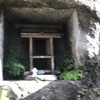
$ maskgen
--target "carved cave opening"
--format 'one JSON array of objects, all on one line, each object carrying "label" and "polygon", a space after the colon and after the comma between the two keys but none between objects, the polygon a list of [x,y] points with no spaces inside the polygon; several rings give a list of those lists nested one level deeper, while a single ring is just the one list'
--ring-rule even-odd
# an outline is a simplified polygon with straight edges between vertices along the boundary
[{"label": "carved cave opening", "polygon": [[[48,17],[48,15],[43,15],[42,17],[40,17],[39,17],[37,13],[37,22],[34,18],[32,20],[30,16],[25,18],[21,18],[20,16],[15,17],[15,12],[9,12],[12,14],[5,13],[5,31],[4,54],[4,66],[8,55],[11,53],[15,55],[25,67],[25,70],[28,71],[30,70],[29,51],[29,39],[27,38],[22,38],[21,36],[21,32],[32,33],[32,32],[41,33],[41,32],[53,34],[52,33],[58,32],[56,33],[61,33],[61,38],[54,38],[53,41],[54,59],[54,69],[56,69],[56,66],[66,58],[72,58],[71,53],[71,49],[69,37],[68,26],[68,20],[69,20],[68,16],[64,16],[67,17],[64,19],[60,18],[62,19],[55,20],[55,16],[53,20]],[[34,39],[33,40],[33,55],[35,56],[39,56],[39,55],[43,56],[45,55],[49,56],[50,54],[49,55],[46,45],[47,47],[47,42],[48,38],[36,38]],[[51,65],[50,60],[52,58],[45,59],[47,58],[42,59],[38,58],[39,59],[34,59],[33,63],[35,68],[35,66],[39,69],[51,69]],[[45,21],[44,18],[42,21],[42,19],[43,16],[45,17]],[[7,12],[7,11],[8,10],[4,11]],[[28,19],[30,18],[31,20]],[[12,17],[12,21],[11,19]],[[65,21],[66,19],[66,23]],[[37,30],[36,28],[37,26]],[[53,27],[53,31],[52,29]]]}]

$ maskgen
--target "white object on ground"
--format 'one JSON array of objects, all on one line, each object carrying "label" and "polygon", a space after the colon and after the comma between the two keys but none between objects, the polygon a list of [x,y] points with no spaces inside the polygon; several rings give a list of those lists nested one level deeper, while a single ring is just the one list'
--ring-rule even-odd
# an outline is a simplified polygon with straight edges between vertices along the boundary
[{"label": "white object on ground", "polygon": [[34,74],[30,75],[29,75],[25,77],[25,80],[32,80],[36,78],[42,80],[48,81],[57,80],[57,76],[55,75],[50,74],[52,75],[37,75],[40,74],[44,74],[46,72],[43,70],[38,70],[34,67],[31,72]]},{"label": "white object on ground", "polygon": [[50,81],[57,80],[57,76],[55,75],[40,75],[32,76],[34,75],[30,75],[26,77],[25,80],[32,80],[36,78],[44,81]]}]

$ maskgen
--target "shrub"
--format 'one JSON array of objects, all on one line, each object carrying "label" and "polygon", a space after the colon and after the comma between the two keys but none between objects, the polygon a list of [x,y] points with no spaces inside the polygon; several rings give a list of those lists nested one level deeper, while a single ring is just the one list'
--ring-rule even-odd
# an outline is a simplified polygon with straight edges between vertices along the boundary
[{"label": "shrub", "polygon": [[24,67],[14,55],[10,54],[8,57],[7,61],[6,62],[5,67],[9,75],[12,76],[17,77],[22,75],[25,69]]},{"label": "shrub", "polygon": [[59,76],[60,79],[69,80],[77,80],[82,79],[83,75],[82,71],[78,69],[77,68],[73,61],[69,59],[66,59],[61,62],[63,63],[61,63],[57,66],[57,70],[60,70],[61,72],[61,74]]},{"label": "shrub", "polygon": [[77,80],[82,79],[83,75],[82,76],[82,71],[80,70],[75,70],[77,69],[70,71],[61,73],[59,77],[60,79],[69,80]]}]

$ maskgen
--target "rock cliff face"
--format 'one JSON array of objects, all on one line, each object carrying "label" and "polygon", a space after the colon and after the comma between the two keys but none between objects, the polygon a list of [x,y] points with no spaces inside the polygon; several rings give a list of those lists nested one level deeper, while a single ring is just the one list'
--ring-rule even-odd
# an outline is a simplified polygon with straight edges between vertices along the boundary
[{"label": "rock cliff face", "polygon": [[[6,1],[0,2],[2,8],[3,7],[4,7],[5,15],[5,26],[7,38],[8,37],[14,36],[14,38],[17,38],[15,42],[11,39],[7,40],[5,44],[5,49],[9,41],[10,46],[8,47],[10,51],[15,53],[20,59],[24,59],[21,57],[24,57],[25,54],[22,47],[21,41],[19,37],[20,36],[15,33],[17,33],[21,30],[16,29],[16,24],[58,24],[64,26],[63,29],[64,36],[62,36],[62,39],[58,41],[55,42],[55,50],[56,54],[55,55],[57,59],[56,58],[56,63],[57,63],[61,60],[66,58],[67,57],[72,57],[74,60],[77,66],[84,66],[80,68],[84,68],[87,59],[88,60],[94,58],[98,61],[100,60],[100,12],[99,8],[100,2],[99,0],[94,1],[94,0],[48,0],[8,0],[10,1],[4,0]],[[20,51],[16,49],[16,48],[20,48]]]},{"label": "rock cliff face", "polygon": [[[93,90],[92,92],[91,87],[98,86],[100,86],[100,34],[100,1],[98,0],[0,0],[0,7],[4,8],[4,14],[5,20],[4,18],[5,26],[5,42],[4,46],[5,50],[5,54],[7,54],[8,50],[16,54],[16,56],[24,61],[26,56],[25,55],[24,51],[19,34],[16,34],[21,30],[16,28],[16,24],[50,24],[48,25],[55,24],[59,24],[63,26],[63,30],[64,35],[59,41],[55,41],[55,45],[56,49],[55,48],[56,55],[55,53],[56,59],[57,57],[56,62],[58,62],[63,59],[67,57],[72,57],[79,68],[83,69],[84,75],[84,79],[83,79],[81,84],[87,86],[86,88],[90,87],[89,88],[89,92],[88,90],[85,97],[84,97],[84,93],[81,92],[81,95],[83,98],[80,99],[80,95],[78,95],[79,92],[75,93],[76,90],[77,92],[80,88],[75,84],[68,82],[63,81],[57,82],[53,82],[53,84],[50,84],[50,88],[46,86],[46,89],[43,89],[38,92],[32,96],[29,96],[30,99],[34,96],[34,100],[49,100],[50,98],[53,100],[95,100],[95,95],[93,95]],[[47,90],[49,91],[48,95],[47,94]],[[29,100],[29,99],[26,98],[26,100]],[[1,20],[0,23],[2,23]],[[56,47],[61,47],[59,48]],[[62,94],[64,93],[65,95]],[[60,96],[59,98],[57,97]]]},{"label": "rock cliff face", "polygon": [[[58,0],[52,1],[54,0],[48,1],[50,0],[37,0],[39,1],[31,0],[15,0],[7,1],[5,0],[3,3],[5,7],[5,17],[11,22],[12,20],[16,22],[16,23],[20,23],[27,22],[25,23],[46,24],[68,24],[70,18],[72,21],[71,17],[75,10],[76,10],[78,27],[77,26],[78,35],[76,35],[77,39],[76,37],[77,43],[80,42],[81,42],[80,44],[77,48],[81,45],[81,50],[77,50],[79,51],[78,56],[79,54],[78,59],[86,59],[82,56],[86,54],[88,51],[88,57],[91,58],[95,56],[95,55],[99,55],[99,42],[100,22],[99,24],[100,18],[100,13],[99,6],[100,2],[97,0],[98,1],[91,0],[87,0],[83,1],[83,0],[62,0]],[[82,37],[83,41],[79,39],[81,39]],[[80,35],[82,36],[79,36]]]}]

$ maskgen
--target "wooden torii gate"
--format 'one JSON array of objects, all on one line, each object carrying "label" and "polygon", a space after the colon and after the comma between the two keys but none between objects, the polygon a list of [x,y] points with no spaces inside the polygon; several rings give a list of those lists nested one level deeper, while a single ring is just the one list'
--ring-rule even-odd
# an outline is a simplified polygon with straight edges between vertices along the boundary
[{"label": "wooden torii gate", "polygon": [[[50,59],[50,63],[51,67],[50,69],[52,72],[53,74],[54,70],[54,53],[53,42],[53,38],[61,38],[61,35],[58,33],[21,33],[21,37],[24,38],[29,38],[29,53],[30,67],[30,71],[31,71],[33,67],[34,69],[34,62],[33,64],[34,59]],[[45,39],[46,41],[46,55],[33,55],[34,51],[33,46],[33,40],[35,39]]]}]

